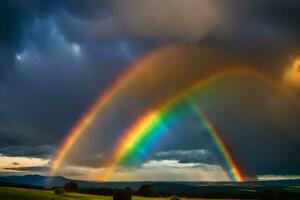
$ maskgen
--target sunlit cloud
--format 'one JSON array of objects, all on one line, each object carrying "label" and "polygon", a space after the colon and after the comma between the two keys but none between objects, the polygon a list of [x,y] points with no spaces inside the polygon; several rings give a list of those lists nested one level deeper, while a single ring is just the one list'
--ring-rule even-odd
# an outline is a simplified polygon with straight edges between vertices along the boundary
[{"label": "sunlit cloud", "polygon": [[283,82],[288,86],[295,88],[300,89],[300,57],[297,57],[292,63],[290,67],[288,67],[284,73],[283,78]]},{"label": "sunlit cloud", "polygon": [[273,180],[283,180],[292,179],[290,180],[295,179],[300,179],[300,175],[261,175],[257,177],[257,179],[262,181]]},{"label": "sunlit cloud", "polygon": [[39,167],[44,166],[48,166],[48,164],[50,160],[48,159],[33,158],[27,157],[13,157],[0,155],[0,172],[14,171],[19,172],[28,172],[28,170],[23,170],[26,168]]}]

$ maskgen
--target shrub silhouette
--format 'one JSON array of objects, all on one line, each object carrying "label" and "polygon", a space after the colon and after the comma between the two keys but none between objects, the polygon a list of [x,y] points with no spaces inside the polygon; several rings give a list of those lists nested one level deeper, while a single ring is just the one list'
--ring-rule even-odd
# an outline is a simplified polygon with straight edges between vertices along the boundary
[{"label": "shrub silhouette", "polygon": [[274,190],[266,190],[262,192],[260,199],[263,200],[281,200],[285,199],[283,195],[281,195],[278,191]]},{"label": "shrub silhouette", "polygon": [[64,188],[66,192],[78,192],[79,191],[79,187],[78,187],[77,183],[73,182],[71,182],[66,184],[65,183]]},{"label": "shrub silhouette", "polygon": [[56,188],[55,187],[54,193],[57,194],[64,194],[65,192],[64,188],[60,187]]},{"label": "shrub silhouette", "polygon": [[123,190],[121,189],[116,189],[113,196],[113,200],[131,200],[132,198],[132,194],[130,193],[132,193],[130,188],[127,188]]},{"label": "shrub silhouette", "polygon": [[138,193],[138,195],[146,197],[157,197],[158,195],[158,194],[155,190],[151,185],[143,185],[139,188]]}]

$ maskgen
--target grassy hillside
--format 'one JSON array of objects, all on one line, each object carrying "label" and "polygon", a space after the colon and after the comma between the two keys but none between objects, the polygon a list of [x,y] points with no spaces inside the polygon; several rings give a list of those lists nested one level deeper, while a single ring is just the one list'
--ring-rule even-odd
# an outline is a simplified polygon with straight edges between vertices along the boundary
[{"label": "grassy hillside", "polygon": [[[70,193],[68,193],[61,195],[55,195],[53,191],[37,190],[31,189],[11,188],[0,187],[0,199],[3,200],[55,200],[112,200],[112,197],[108,197],[92,195]],[[134,197],[133,197],[133,200],[154,200],[150,198]],[[166,200],[169,198],[154,198],[157,199],[162,200]]]}]

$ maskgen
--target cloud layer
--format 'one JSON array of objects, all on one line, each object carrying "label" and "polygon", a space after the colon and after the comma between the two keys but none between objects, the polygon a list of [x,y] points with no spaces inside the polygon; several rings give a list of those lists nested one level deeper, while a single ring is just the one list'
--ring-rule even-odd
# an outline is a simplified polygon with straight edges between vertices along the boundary
[{"label": "cloud layer", "polygon": [[[225,63],[221,54],[228,53],[233,60],[239,59],[252,64],[265,71],[280,82],[285,71],[292,59],[299,55],[300,28],[299,1],[283,1],[257,0],[242,3],[238,0],[150,0],[115,0],[111,1],[97,0],[86,1],[76,0],[53,1],[31,0],[27,1],[3,0],[0,4],[0,155],[11,157],[10,165],[15,167],[15,157],[51,159],[56,150],[61,144],[70,129],[99,94],[107,88],[119,74],[142,56],[163,46],[175,43],[187,43],[191,46],[217,49],[218,55],[210,57],[203,53],[199,57],[192,47],[189,51],[178,51],[175,57],[166,59],[169,65],[159,62],[157,77],[171,77],[168,84],[157,81],[157,85],[144,89],[142,84],[135,84],[135,88],[143,88],[137,93],[129,89],[122,97],[123,101],[116,102],[111,110],[106,113],[106,121],[98,121],[92,126],[88,136],[83,138],[65,163],[71,173],[73,168],[81,168],[77,174],[100,170],[116,140],[127,126],[153,101],[167,96],[166,92],[183,82],[183,78],[175,83],[175,77],[191,76],[209,71],[212,65],[207,64],[202,69],[203,63]],[[247,166],[256,174],[299,174],[300,164],[296,158],[299,147],[299,108],[273,89],[246,78],[243,80],[234,80],[212,86],[210,91],[199,97],[198,102],[205,110],[227,140],[233,152],[233,156]],[[156,145],[156,151],[137,166],[140,176],[150,177],[156,173],[163,177],[163,173],[156,171],[146,175],[147,166],[154,165],[161,166],[171,160],[168,164],[179,165],[184,168],[183,175],[190,169],[188,163],[214,165],[219,169],[223,164],[218,151],[205,130],[190,111],[183,111],[181,121],[171,129],[165,143]],[[189,73],[184,74],[178,65],[194,67]],[[154,95],[140,95],[147,92],[152,91]],[[170,69],[167,74],[162,71],[166,68]],[[118,175],[117,177],[125,179],[126,175]],[[127,175],[134,176],[130,170]],[[201,62],[196,59],[206,58]],[[68,169],[63,172],[68,175]]]},{"label": "cloud layer", "polygon": [[[133,34],[146,37],[183,39],[186,40],[196,41],[202,38],[203,36],[216,31],[221,31],[222,24],[228,24],[229,20],[229,13],[226,9],[224,4],[217,0],[202,0],[204,1],[190,0],[185,1],[177,0],[169,0],[163,1],[155,0],[149,1],[127,0],[124,1],[120,0],[113,1],[112,15],[111,24],[106,24],[117,31],[122,31],[128,34]],[[99,24],[100,31],[99,32],[101,35],[101,24]],[[102,28],[106,29],[105,26]]]}]

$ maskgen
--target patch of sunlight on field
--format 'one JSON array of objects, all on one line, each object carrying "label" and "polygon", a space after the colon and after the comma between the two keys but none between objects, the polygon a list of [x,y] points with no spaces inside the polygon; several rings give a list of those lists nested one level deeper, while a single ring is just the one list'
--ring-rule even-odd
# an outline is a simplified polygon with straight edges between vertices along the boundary
[{"label": "patch of sunlight on field", "polygon": [[[68,193],[61,195],[53,194],[55,193],[51,190],[38,190],[32,189],[12,188],[0,187],[0,199],[3,200],[112,200],[112,197],[94,195],[90,195],[73,193]],[[169,198],[150,198],[138,197],[134,196],[133,200],[169,200]],[[182,200],[197,200],[195,199],[179,198]],[[200,200],[199,197],[198,200]]]}]

